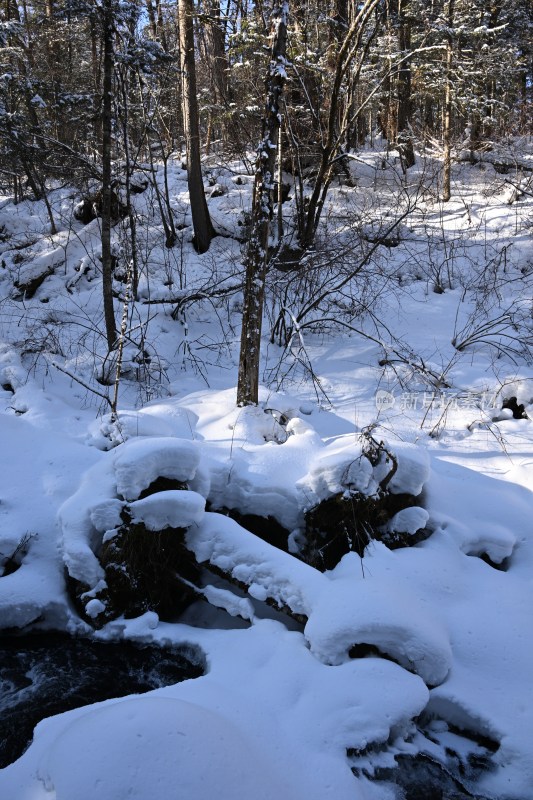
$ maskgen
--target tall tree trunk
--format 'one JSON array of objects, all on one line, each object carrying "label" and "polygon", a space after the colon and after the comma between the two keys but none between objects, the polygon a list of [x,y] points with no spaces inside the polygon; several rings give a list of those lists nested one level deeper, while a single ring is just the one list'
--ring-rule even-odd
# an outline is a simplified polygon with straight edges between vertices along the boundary
[{"label": "tall tree trunk", "polygon": [[[220,0],[210,0],[208,5],[209,21],[206,31],[209,49],[210,65],[210,74],[215,103],[222,111],[225,107],[228,96],[228,62],[225,50],[225,28],[221,17]],[[221,125],[223,131],[225,126]]]},{"label": "tall tree trunk", "polygon": [[[410,130],[412,105],[411,96],[411,67],[409,58],[404,58],[400,66],[397,83],[398,101],[397,124],[397,143],[405,169],[412,167],[415,163],[414,147]],[[398,4],[399,18],[399,27],[398,32],[399,48],[403,56],[407,55],[411,47],[411,23],[407,16],[409,0],[399,0]]]},{"label": "tall tree trunk", "polygon": [[454,0],[448,0],[447,17],[447,22],[448,28],[446,36],[446,68],[445,87],[444,110],[443,141],[444,148],[443,159],[443,187],[442,198],[444,202],[449,202],[451,195],[451,136],[452,114],[452,77],[453,55],[453,34],[452,29],[454,18]]},{"label": "tall tree trunk", "polygon": [[246,259],[246,271],[237,394],[238,406],[257,405],[258,397],[260,350],[265,282],[268,265],[268,245],[274,206],[275,163],[281,120],[281,102],[285,80],[287,31],[289,4],[286,0],[281,3],[275,3],[271,12],[272,45],[270,63],[266,80],[266,100],[262,128],[262,139],[258,148],[257,156],[252,211],[251,232]]},{"label": "tall tree trunk", "polygon": [[113,55],[113,15],[112,0],[104,0],[103,12],[103,90],[102,113],[102,205],[101,228],[103,293],[104,314],[107,344],[110,351],[115,347],[117,337],[112,292],[113,270],[111,247],[111,201],[112,197],[111,176],[112,124],[112,99],[114,62]]},{"label": "tall tree trunk", "polygon": [[196,84],[193,18],[193,0],[179,0],[178,8],[180,35],[180,62],[182,81],[182,96],[183,118],[186,142],[187,167],[188,185],[194,232],[194,243],[199,254],[208,251],[214,233],[210,218],[204,191],[201,169],[201,159],[199,129],[199,119]]}]

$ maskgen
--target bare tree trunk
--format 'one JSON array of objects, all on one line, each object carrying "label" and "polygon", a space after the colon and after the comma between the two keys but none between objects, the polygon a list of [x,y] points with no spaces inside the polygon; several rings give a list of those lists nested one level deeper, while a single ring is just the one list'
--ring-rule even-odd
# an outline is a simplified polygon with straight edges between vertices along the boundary
[{"label": "bare tree trunk", "polygon": [[443,158],[443,184],[442,201],[449,202],[451,195],[451,134],[452,112],[452,77],[453,55],[453,35],[452,30],[454,15],[454,0],[448,0],[447,17],[448,30],[446,36],[446,69],[444,111],[443,140],[444,149]]},{"label": "bare tree trunk", "polygon": [[183,118],[186,142],[188,184],[194,232],[194,243],[199,254],[208,251],[214,233],[209,214],[202,180],[198,105],[197,100],[193,18],[193,0],[179,0],[178,8],[180,35],[180,63],[182,79],[182,96]]},{"label": "bare tree trunk", "polygon": [[209,23],[206,28],[206,36],[209,50],[210,76],[211,85],[213,90],[214,102],[217,107],[218,127],[218,135],[225,139],[227,132],[227,127],[224,117],[224,112],[227,105],[228,95],[228,62],[225,50],[225,27],[221,17],[220,0],[210,0],[208,5]]},{"label": "bare tree trunk", "polygon": [[153,39],[157,40],[158,33],[155,12],[152,0],[145,0],[151,32]]},{"label": "bare tree trunk", "polygon": [[[413,142],[410,130],[412,104],[411,99],[411,73],[410,58],[405,58],[402,62],[398,74],[398,81],[397,85],[398,99],[397,128],[397,141],[403,165],[407,169],[415,165],[415,159]],[[400,51],[405,54],[411,50],[411,23],[407,16],[409,0],[399,0],[398,6],[399,16],[399,29],[398,34]]]},{"label": "bare tree trunk", "polygon": [[103,294],[103,304],[107,344],[110,351],[115,347],[117,337],[113,301],[112,287],[113,273],[111,246],[111,200],[112,196],[111,177],[112,119],[112,98],[114,62],[113,57],[113,15],[112,0],[104,0],[103,16],[103,84],[102,121],[102,205],[101,228]]},{"label": "bare tree trunk", "polygon": [[251,224],[251,234],[246,259],[246,271],[237,394],[238,406],[257,405],[258,397],[260,349],[265,283],[268,264],[268,245],[274,206],[275,165],[281,118],[281,103],[285,79],[287,31],[289,4],[287,0],[281,3],[275,2],[271,12],[272,49],[266,81],[266,97],[262,137],[257,153]]}]

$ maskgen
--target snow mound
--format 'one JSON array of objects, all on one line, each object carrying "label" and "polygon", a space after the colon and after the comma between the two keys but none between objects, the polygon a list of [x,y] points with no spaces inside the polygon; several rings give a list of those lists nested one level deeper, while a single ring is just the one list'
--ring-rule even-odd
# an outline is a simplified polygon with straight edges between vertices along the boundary
[{"label": "snow mound", "polygon": [[9,387],[7,391],[15,390],[24,384],[27,380],[27,372],[23,368],[21,364],[20,357],[14,348],[0,341],[0,387]]},{"label": "snow mound", "polygon": [[313,493],[318,501],[325,499],[334,494],[352,490],[366,494],[374,494],[378,488],[378,484],[374,477],[372,464],[358,447],[354,447],[353,444],[345,445],[339,450],[336,446],[332,453],[329,448],[316,458],[309,472],[301,481],[301,487],[307,486]]},{"label": "snow mound", "polygon": [[[362,576],[359,558],[350,552],[331,574],[327,586],[314,605],[305,629],[312,653],[326,664],[339,664],[348,659],[351,648],[361,645],[373,647],[410,671],[415,672],[430,686],[441,684],[446,678],[452,665],[452,652],[448,633],[436,617],[422,609],[416,595],[403,586],[391,585],[390,580],[370,575]],[[375,543],[375,548],[384,548],[380,543]]]},{"label": "snow mound", "polygon": [[159,492],[144,499],[130,503],[129,508],[133,523],[142,523],[150,531],[160,531],[168,527],[175,528],[186,528],[194,523],[199,524],[203,518],[205,505],[205,498],[195,492],[186,490],[171,490]]},{"label": "snow mound", "polygon": [[311,595],[321,584],[323,576],[311,567],[288,554],[269,545],[244,529],[234,521],[222,515],[208,512],[199,528],[190,528],[186,535],[187,546],[193,551],[199,563],[207,562],[227,572],[236,580],[247,585],[249,593],[257,599],[264,600],[268,596],[277,602],[279,606],[287,606],[296,614],[307,616],[311,607]]},{"label": "snow mound", "polygon": [[[222,454],[213,448],[209,465],[211,476],[210,500],[214,508],[236,508],[242,513],[249,513],[264,517],[273,516],[289,531],[301,524],[304,501],[298,481],[306,472],[309,461],[323,446],[321,439],[311,425],[299,419],[292,419],[285,430],[268,414],[262,410],[250,409],[253,413],[241,414],[249,409],[241,409],[240,419],[235,428],[239,436],[246,436],[246,441],[234,441],[229,461],[225,450]],[[264,437],[279,435],[279,440]]]},{"label": "snow mound", "polygon": [[413,506],[402,510],[398,512],[392,517],[387,525],[387,531],[414,534],[425,527],[429,518],[428,512],[424,509],[417,506]]},{"label": "snow mound", "polygon": [[[93,588],[104,577],[104,572],[95,554],[95,549],[101,542],[101,535],[97,532],[117,518],[116,489],[112,463],[107,453],[102,460],[84,474],[79,489],[59,508],[58,519],[62,531],[61,546],[63,559],[69,575],[76,580]],[[115,500],[113,504],[98,502],[99,498]],[[93,511],[96,528],[93,523]]]},{"label": "snow mound", "polygon": [[107,450],[117,446],[132,438],[141,437],[175,437],[183,439],[191,439],[193,434],[195,421],[192,412],[175,407],[172,414],[161,414],[157,405],[136,411],[120,411],[115,419],[109,414],[102,419],[90,425],[87,443],[103,450]]},{"label": "snow mound", "polygon": [[[373,466],[363,449],[368,443],[364,437],[343,434],[326,444],[309,419],[300,417],[298,400],[279,393],[267,394],[263,389],[259,407],[235,408],[235,394],[224,391],[196,393],[183,400],[189,413],[193,409],[197,417],[196,432],[202,439],[202,460],[209,469],[211,482],[209,498],[213,509],[236,509],[241,513],[274,518],[290,532],[302,526],[305,512],[322,500],[340,492],[357,492],[372,496],[380,490],[380,482],[388,476],[397,461],[396,474],[386,488],[395,493],[410,493],[418,495],[429,476],[429,463],[426,451],[415,445],[382,446],[379,464]],[[173,409],[176,401],[170,400],[160,404],[160,408]]]},{"label": "snow mound", "polygon": [[118,499],[110,499],[102,502],[92,507],[89,513],[90,519],[92,524],[97,531],[104,532],[117,528],[122,522],[121,513],[126,504]]},{"label": "snow mound", "polygon": [[[297,800],[299,795],[290,789],[274,760],[251,744],[237,727],[220,713],[180,699],[165,697],[144,697],[128,699],[90,711],[71,721],[57,737],[39,768],[39,777],[47,792],[53,793],[56,800],[94,800],[95,795],[104,800],[115,800],[127,797],[133,800],[167,800],[178,792],[180,797],[189,798],[231,800],[241,796],[267,800],[277,796]],[[69,768],[74,762],[76,769]]]},{"label": "snow mound", "polygon": [[[207,650],[211,670],[207,675],[139,697],[129,697],[75,710],[46,720],[37,726],[31,747],[17,762],[0,772],[0,793],[14,799],[51,794],[58,800],[116,799],[126,797],[141,800],[166,800],[170,797],[233,800],[237,797],[271,800],[276,796],[288,800],[348,800],[354,797],[384,800],[382,792],[359,793],[346,756],[347,748],[362,749],[375,742],[385,743],[389,737],[407,735],[412,719],[427,705],[428,693],[422,681],[394,664],[380,659],[366,659],[331,668],[312,658],[301,634],[288,632],[275,622],[263,621],[244,631],[205,631],[166,626],[161,636],[189,635]],[[123,625],[134,630],[139,620],[126,620]]]},{"label": "snow mound", "polygon": [[354,442],[353,436],[344,435],[315,454],[308,473],[299,480],[299,487],[308,499],[308,506],[313,505],[335,494],[346,492],[356,492],[373,496],[380,488],[380,484],[394,470],[394,461],[397,468],[385,488],[395,494],[404,493],[419,496],[430,475],[428,453],[422,448],[414,445],[396,444],[391,449],[387,443],[382,443],[382,456],[378,464],[374,466],[365,451],[363,442]]},{"label": "snow mound", "polygon": [[185,482],[194,478],[200,461],[200,454],[196,444],[185,440],[169,438],[151,437],[152,438],[130,440],[122,447],[115,451],[114,470],[118,495],[129,501],[134,500],[159,477]]}]

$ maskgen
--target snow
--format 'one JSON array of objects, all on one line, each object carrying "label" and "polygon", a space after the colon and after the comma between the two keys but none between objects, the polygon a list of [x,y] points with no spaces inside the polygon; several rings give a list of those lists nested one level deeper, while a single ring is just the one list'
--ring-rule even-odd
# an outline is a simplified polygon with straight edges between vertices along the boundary
[{"label": "snow", "polygon": [[408,493],[418,496],[421,492],[430,475],[429,462],[426,450],[421,447],[403,443],[401,444],[395,444],[394,451],[398,464],[398,468],[390,481],[389,488],[393,493]]},{"label": "snow", "polygon": [[[247,631],[228,631],[226,637],[213,636],[209,653],[213,666],[207,676],[153,692],[148,696],[127,698],[73,711],[43,722],[37,727],[34,745],[15,765],[4,772],[3,788],[9,797],[55,793],[57,800],[93,797],[96,790],[105,798],[130,797],[163,800],[177,791],[187,796],[235,798],[241,791],[258,798],[282,797],[320,799],[350,796],[354,789],[353,778],[347,764],[335,771],[335,765],[343,763],[345,742],[350,741],[356,749],[365,746],[367,738],[386,740],[392,729],[400,731],[425,704],[428,692],[420,681],[389,662],[373,659],[347,664],[333,670],[317,663],[304,647],[298,634],[288,633],[279,624],[266,621]],[[228,647],[239,657],[230,670],[222,655]],[[371,689],[377,677],[387,689],[380,696]],[[261,698],[261,712],[251,717],[250,711]],[[314,699],[315,711],[310,715],[309,697]]]},{"label": "snow", "polygon": [[[493,800],[531,800],[533,716],[533,591],[532,466],[533,370],[519,341],[512,352],[495,348],[501,334],[478,337],[459,352],[451,342],[469,338],[484,322],[484,302],[493,320],[505,309],[527,309],[530,300],[531,198],[513,199],[493,171],[454,164],[457,196],[446,206],[427,199],[400,232],[398,247],[378,251],[370,274],[350,288],[354,298],[380,297],[375,317],[356,319],[363,334],[300,330],[300,345],[285,350],[264,342],[259,408],[235,408],[235,389],[240,297],[187,306],[187,328],[170,316],[171,305],[143,304],[143,299],[181,298],[210,289],[205,278],[215,270],[217,287],[238,281],[239,244],[224,235],[214,240],[211,254],[197,255],[184,239],[173,251],[158,245],[158,228],[145,193],[134,199],[147,221],[146,246],[151,255],[131,321],[134,350],[152,354],[141,379],[132,372],[121,382],[117,416],[87,385],[104,394],[110,389],[94,380],[105,354],[99,332],[98,224],[67,226],[74,199],[61,188],[49,193],[60,231],[52,238],[43,203],[0,203],[0,216],[9,240],[2,241],[0,340],[0,628],[56,628],[104,639],[186,645],[206,661],[205,676],[138,696],[98,703],[41,721],[25,755],[0,772],[0,797],[10,800],[98,800],[237,797],[297,800],[399,800],[396,788],[371,780],[375,767],[419,747],[421,725],[454,748],[466,747],[461,733],[492,738],[497,749],[474,791]],[[105,607],[97,595],[106,583],[98,553],[128,514],[151,531],[186,527],[185,542],[202,567],[204,603],[190,607],[180,620],[164,621],[152,609],[134,619],[115,618],[95,633],[80,619],[67,592],[66,574],[83,584],[86,614],[97,622]],[[299,558],[306,511],[336,494],[375,496],[395,465],[387,490],[416,497],[416,505],[398,511],[383,528],[409,534],[425,527],[430,537],[414,545],[393,550],[374,540],[360,557],[351,552],[324,574]],[[352,165],[358,190],[332,186],[327,224],[336,226],[335,213],[358,201],[363,230],[377,181],[393,211],[395,183],[408,180],[392,167],[374,168],[386,156],[364,151]],[[233,236],[252,185],[241,164],[212,166],[212,177],[227,193],[209,201],[216,225]],[[276,519],[286,529],[290,553],[267,543],[222,513],[225,509]],[[186,174],[169,160],[169,188],[175,215],[188,220]],[[12,298],[13,278],[42,271],[54,270],[24,307]],[[529,419],[516,420],[500,406],[512,395],[525,405]],[[2,576],[3,565],[27,535],[18,570]],[[140,498],[159,477],[185,485]],[[383,441],[389,456],[374,464],[368,445]],[[505,269],[493,268],[502,246],[507,247]],[[443,248],[443,236],[453,243],[455,262]],[[366,765],[367,775],[351,771],[355,759]],[[12,243],[27,244],[19,263]],[[294,292],[290,314],[297,317],[299,298]],[[496,289],[491,300],[485,292],[490,277]],[[432,291],[439,279],[446,284],[441,295]],[[423,746],[443,755],[436,740]],[[51,366],[53,360],[69,371],[70,377]],[[337,313],[349,296],[339,292]],[[409,174],[419,180],[423,164]]]},{"label": "snow", "polygon": [[419,530],[424,528],[428,522],[429,516],[428,512],[423,508],[414,506],[409,508],[403,509],[394,515],[387,524],[387,530],[391,532],[398,532],[414,534]]},{"label": "snow", "polygon": [[194,478],[199,462],[199,451],[193,442],[168,438],[152,437],[145,439],[131,440],[126,447],[116,453],[113,466],[116,480],[117,491],[125,500],[135,500],[158,477],[173,479],[177,481],[185,482]]},{"label": "snow", "polygon": [[199,524],[204,516],[205,498],[195,492],[184,490],[171,490],[162,492],[134,502],[129,505],[132,523],[142,523],[148,530],[161,531],[167,527],[178,528],[186,528],[194,524]]},{"label": "snow", "polygon": [[[417,596],[409,587],[392,583],[390,574],[383,579],[373,573],[364,576],[358,557],[351,553],[346,555],[331,575],[331,581],[317,599],[304,631],[312,652],[325,663],[338,664],[346,660],[352,645],[372,645],[407,669],[420,675],[428,686],[440,685],[446,678],[452,665],[452,652],[449,634],[432,612],[428,613]],[[386,548],[379,542],[373,545],[378,553]]]}]

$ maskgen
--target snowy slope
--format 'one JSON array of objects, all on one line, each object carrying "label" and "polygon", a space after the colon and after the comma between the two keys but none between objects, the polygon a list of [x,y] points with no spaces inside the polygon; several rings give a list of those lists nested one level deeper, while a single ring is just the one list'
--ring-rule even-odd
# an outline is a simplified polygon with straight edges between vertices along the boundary
[{"label": "snowy slope", "polygon": [[[181,248],[168,253],[158,240],[158,222],[147,195],[136,198],[150,255],[131,322],[118,419],[112,421],[100,379],[107,368],[100,326],[97,223],[71,223],[72,199],[59,189],[51,198],[63,226],[55,241],[42,236],[47,221],[40,204],[2,205],[4,267],[0,275],[0,429],[3,455],[0,488],[0,554],[6,559],[27,536],[19,570],[0,578],[0,628],[39,626],[88,633],[66,592],[65,571],[95,590],[104,575],[96,554],[127,506],[150,529],[188,527],[187,544],[202,564],[224,570],[247,591],[222,583],[205,591],[211,601],[229,613],[213,617],[195,605],[177,622],[162,622],[155,613],[108,622],[95,637],[195,644],[207,655],[206,676],[143,695],[108,701],[45,720],[37,726],[33,744],[17,762],[0,771],[0,797],[10,800],[90,800],[251,797],[296,800],[392,800],[403,795],[388,771],[397,755],[424,752],[441,758],[450,742],[492,742],[491,768],[463,778],[464,792],[494,800],[533,800],[533,696],[533,528],[533,374],[527,351],[531,302],[531,199],[513,200],[502,178],[461,164],[455,173],[456,198],[444,208],[427,199],[416,211],[400,245],[382,252],[364,289],[375,294],[375,318],[362,316],[351,331],[303,331],[286,352],[265,342],[260,409],[234,407],[240,297],[189,306],[185,323],[169,316],[178,299],[237,279],[239,244],[218,236],[210,253],[199,258],[190,246],[186,227]],[[377,478],[361,454],[368,425],[399,460],[392,490],[422,496],[401,524],[432,531],[425,541],[395,550],[373,541],[361,559],[353,552],[325,574],[295,556],[306,510],[347,485],[369,493]],[[210,201],[216,225],[234,232],[250,186],[233,182],[233,168],[210,166],[228,193]],[[276,519],[290,532],[293,552],[279,551],[218,512],[222,507]],[[15,297],[13,278],[43,267],[54,271],[24,305]],[[376,178],[372,153],[359,169],[354,205],[369,199]],[[188,223],[185,174],[177,165],[170,171],[173,202]],[[139,495],[158,477],[188,482],[192,491],[170,490],[139,500]],[[344,206],[349,189],[333,189],[329,219]],[[531,419],[517,419],[501,404],[513,396]],[[262,602],[269,596],[289,613],[285,622]],[[143,305],[143,300],[168,298],[169,305]]]}]

